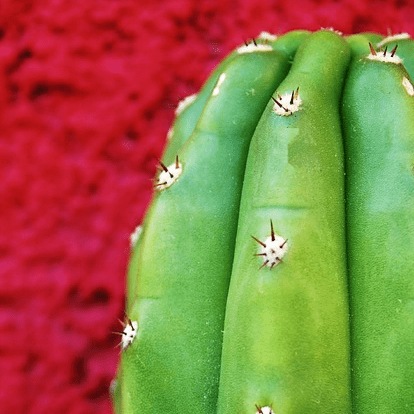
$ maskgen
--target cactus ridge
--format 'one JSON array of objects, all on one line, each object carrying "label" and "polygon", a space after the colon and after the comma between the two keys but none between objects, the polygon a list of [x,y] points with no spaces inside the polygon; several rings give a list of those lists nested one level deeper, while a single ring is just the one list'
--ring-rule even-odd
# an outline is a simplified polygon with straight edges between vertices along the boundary
[{"label": "cactus ridge", "polygon": [[131,259],[127,277],[126,318],[121,335],[121,358],[116,381],[111,386],[116,414],[132,414],[156,411],[174,414],[303,414],[397,414],[414,412],[414,233],[414,44],[407,33],[384,37],[375,33],[363,33],[346,37],[330,28],[316,32],[294,31],[278,37],[265,32],[235,49],[215,69],[200,92],[180,102],[154,185],[154,198],[141,228],[131,239]]}]

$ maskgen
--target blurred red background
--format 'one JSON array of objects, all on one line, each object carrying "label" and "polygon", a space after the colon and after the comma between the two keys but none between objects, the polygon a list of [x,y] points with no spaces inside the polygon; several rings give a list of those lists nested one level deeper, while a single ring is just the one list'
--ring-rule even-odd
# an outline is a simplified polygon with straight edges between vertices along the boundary
[{"label": "blurred red background", "polygon": [[44,414],[59,413],[82,414],[111,413],[108,388],[116,369],[118,350],[114,348],[120,339],[110,332],[120,328],[117,319],[123,317],[125,274],[129,253],[129,235],[141,220],[151,196],[156,160],[160,155],[179,100],[197,91],[215,64],[233,48],[263,31],[280,34],[293,29],[315,30],[331,26],[347,34],[369,30],[386,34],[388,29],[395,33],[406,31],[414,35],[414,5],[411,1],[347,0],[340,1],[212,0],[92,0],[86,1],[52,0],[2,0],[0,6],[0,411],[6,413]]}]

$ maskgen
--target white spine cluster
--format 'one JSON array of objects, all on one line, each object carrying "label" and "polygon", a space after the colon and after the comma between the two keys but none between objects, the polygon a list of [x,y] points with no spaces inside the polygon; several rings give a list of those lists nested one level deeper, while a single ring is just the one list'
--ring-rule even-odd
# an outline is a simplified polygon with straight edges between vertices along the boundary
[{"label": "white spine cluster", "polygon": [[155,185],[155,186],[158,191],[161,191],[169,187],[178,179],[182,172],[182,164],[178,160],[177,156],[176,162],[166,168],[164,164],[160,163],[163,168],[159,175],[158,180]]},{"label": "white spine cluster", "polygon": [[336,30],[332,27],[321,27],[320,31],[331,31],[339,35],[339,36],[343,36],[343,32],[342,32],[338,30]]},{"label": "white spine cluster", "polygon": [[385,62],[389,63],[400,64],[402,63],[402,59],[395,53],[396,49],[395,47],[392,51],[388,51],[386,48],[383,52],[382,50],[376,51],[372,48],[370,53],[367,57],[367,59],[375,61]]},{"label": "white spine cluster", "polygon": [[264,265],[272,268],[282,262],[282,257],[286,254],[287,250],[287,242],[282,236],[275,235],[274,241],[270,235],[264,242],[266,247],[260,245],[260,253],[262,256],[264,261]]},{"label": "white spine cluster", "polygon": [[273,51],[273,49],[270,45],[261,43],[248,43],[250,44],[240,46],[236,51],[240,54],[248,53],[263,52],[268,52]]},{"label": "white spine cluster", "polygon": [[129,320],[127,325],[125,325],[122,336],[121,343],[121,349],[124,351],[131,345],[137,333],[138,329],[138,322]]},{"label": "white spine cluster", "polygon": [[272,42],[277,40],[278,36],[265,31],[263,31],[259,34],[258,39],[262,39],[266,41],[270,41]]},{"label": "white spine cluster", "polygon": [[272,411],[271,407],[266,406],[264,407],[260,407],[256,406],[257,409],[257,413],[260,414],[274,414],[273,409]]},{"label": "white spine cluster", "polygon": [[263,263],[261,267],[267,266],[272,268],[282,262],[282,257],[286,254],[287,250],[287,241],[282,237],[278,235],[274,232],[272,220],[270,222],[271,230],[271,234],[264,242],[260,240],[253,236],[252,237],[260,246],[260,253],[256,254],[256,256],[261,256],[263,259]]},{"label": "white spine cluster", "polygon": [[190,104],[194,102],[197,97],[197,94],[193,94],[189,96],[188,96],[180,101],[175,111],[175,113],[177,116],[184,111],[184,109],[188,107]]},{"label": "white spine cluster", "polygon": [[298,89],[290,93],[286,93],[282,95],[279,94],[277,99],[273,98],[274,103],[273,112],[280,116],[289,116],[298,111],[302,102],[302,101],[299,95]]}]

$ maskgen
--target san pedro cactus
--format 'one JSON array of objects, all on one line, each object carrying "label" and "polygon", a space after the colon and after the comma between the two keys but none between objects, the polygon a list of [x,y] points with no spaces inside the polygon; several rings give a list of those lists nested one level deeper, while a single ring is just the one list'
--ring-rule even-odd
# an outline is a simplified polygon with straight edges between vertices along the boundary
[{"label": "san pedro cactus", "polygon": [[311,33],[299,30],[276,38],[265,33],[235,50],[218,66],[199,94],[180,105],[154,185],[154,198],[134,246],[128,275],[127,316],[122,334],[122,354],[113,396],[116,413],[221,414],[349,414],[393,414],[414,413],[414,86],[414,44],[407,34],[386,37],[371,33],[345,37],[329,29]]}]

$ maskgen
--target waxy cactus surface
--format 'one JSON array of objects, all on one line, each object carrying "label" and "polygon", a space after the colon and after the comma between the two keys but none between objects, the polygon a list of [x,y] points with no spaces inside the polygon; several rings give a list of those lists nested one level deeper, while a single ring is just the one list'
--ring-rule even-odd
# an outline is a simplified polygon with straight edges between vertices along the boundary
[{"label": "waxy cactus surface", "polygon": [[177,109],[177,114],[154,186],[154,197],[142,226],[135,234],[128,278],[126,317],[122,333],[121,358],[113,393],[115,411],[119,414],[165,413],[170,414],[393,414],[414,413],[414,86],[414,44],[407,34],[384,37],[371,32],[347,37],[328,29],[312,33],[297,30],[277,38],[266,33],[236,49],[216,68],[200,93],[185,100]]}]

